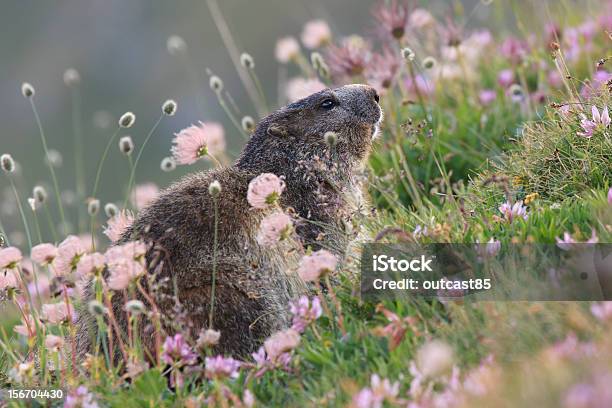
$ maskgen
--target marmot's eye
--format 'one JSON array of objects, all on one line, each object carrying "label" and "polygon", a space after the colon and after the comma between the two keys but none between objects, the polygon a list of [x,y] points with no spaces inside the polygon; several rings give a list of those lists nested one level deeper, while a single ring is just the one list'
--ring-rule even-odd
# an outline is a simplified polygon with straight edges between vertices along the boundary
[{"label": "marmot's eye", "polygon": [[328,110],[332,108],[336,105],[336,102],[332,99],[326,99],[321,103],[321,107]]}]

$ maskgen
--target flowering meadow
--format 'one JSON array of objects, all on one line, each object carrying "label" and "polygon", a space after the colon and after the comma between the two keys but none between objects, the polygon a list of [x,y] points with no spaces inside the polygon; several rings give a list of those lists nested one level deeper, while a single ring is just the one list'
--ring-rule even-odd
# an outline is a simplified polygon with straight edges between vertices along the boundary
[{"label": "flowering meadow", "polygon": [[[612,1],[557,2],[544,12],[535,1],[513,5],[514,32],[502,32],[469,25],[470,9],[437,15],[408,1],[392,0],[373,3],[371,26],[354,28],[362,34],[343,35],[333,31],[324,19],[314,19],[270,45],[287,78],[281,80],[281,102],[274,107],[257,74],[257,56],[234,50],[231,33],[221,30],[247,93],[260,116],[321,89],[362,82],[376,88],[385,117],[364,173],[371,208],[351,229],[355,242],[345,260],[324,249],[304,252],[295,273],[313,289],[286,306],[292,314],[292,326],[269,337],[249,359],[214,354],[214,347],[225,334],[208,328],[194,338],[188,331],[165,334],[145,268],[146,242],[113,245],[143,209],[161,193],[154,173],[145,178],[136,171],[159,124],[182,108],[164,94],[150,107],[160,112],[147,135],[124,136],[139,118],[129,111],[122,115],[100,155],[96,173],[79,176],[74,188],[55,175],[62,162],[83,160],[48,148],[55,135],[45,134],[45,118],[38,115],[36,84],[22,83],[21,92],[38,131],[48,170],[44,185],[25,185],[21,178],[28,166],[10,152],[0,151],[0,185],[7,186],[15,217],[0,219],[0,389],[62,389],[63,399],[38,399],[39,404],[69,407],[231,406],[450,407],[534,406],[579,408],[612,406],[612,301],[574,302],[476,302],[468,300],[425,300],[366,302],[359,297],[359,247],[362,242],[488,243],[486,256],[495,258],[511,244],[550,243],[567,252],[577,243],[612,243]],[[219,73],[205,72],[201,84],[227,115],[218,121],[187,123],[177,130],[159,167],[160,174],[185,166],[195,171],[230,165],[236,157],[228,151],[226,140],[247,140],[259,119],[240,114]],[[253,212],[276,205],[286,188],[284,179],[264,173],[249,183],[247,198]],[[256,240],[264,248],[278,245],[294,236],[295,215],[280,209],[263,219]],[[123,155],[129,163],[129,173],[117,186],[125,199],[112,203],[98,192],[111,151]],[[82,359],[76,357],[77,316],[90,313],[104,338],[97,349]],[[167,39],[168,56],[188,64],[193,46],[175,34]],[[149,324],[156,348],[149,356],[137,334],[141,324]],[[127,332],[120,330],[110,297],[123,298]],[[69,68],[63,77],[66,86],[77,92],[83,81],[77,69]],[[481,1],[473,7],[509,10],[495,1]],[[210,8],[220,29],[226,27],[223,16],[216,7]],[[29,402],[1,395],[10,406],[28,406]],[[224,186],[213,182],[208,192],[215,198]],[[95,292],[94,300],[84,298],[90,282]],[[337,135],[325,134],[326,143],[334,145]],[[550,286],[555,284],[556,272],[551,271]],[[87,136],[78,142],[87,149]]]}]

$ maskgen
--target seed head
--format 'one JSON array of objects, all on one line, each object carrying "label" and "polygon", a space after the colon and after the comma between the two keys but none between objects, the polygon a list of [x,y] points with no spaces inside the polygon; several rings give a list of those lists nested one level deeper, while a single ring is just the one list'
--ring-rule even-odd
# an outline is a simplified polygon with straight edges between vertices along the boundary
[{"label": "seed head", "polygon": [[32,211],[35,212],[37,208],[37,203],[35,199],[33,198],[28,198],[28,203]]},{"label": "seed head", "polygon": [[321,54],[318,52],[313,52],[310,57],[311,59],[311,63],[314,69],[318,71],[323,64],[325,63],[323,58]]},{"label": "seed head", "polygon": [[320,76],[325,78],[329,77],[329,68],[324,59],[322,55],[318,52],[315,52],[311,53],[311,63],[313,67],[318,73]]},{"label": "seed head", "polygon": [[88,203],[87,210],[88,214],[93,217],[93,216],[97,215],[100,209],[100,201],[97,199],[90,199]]},{"label": "seed head", "polygon": [[107,203],[104,207],[104,211],[106,215],[108,218],[112,218],[118,214],[119,212],[118,206],[113,203]]},{"label": "seed head", "polygon": [[26,82],[24,82],[21,87],[21,91],[23,96],[27,98],[29,98],[33,97],[35,93],[35,89],[34,88],[30,83]]},{"label": "seed head", "polygon": [[135,119],[135,115],[131,112],[126,112],[120,117],[119,122],[118,121],[120,127],[125,128],[129,128],[134,125]]},{"label": "seed head", "polygon": [[173,35],[168,38],[167,43],[167,48],[168,52],[172,55],[178,55],[185,52],[187,50],[187,46],[183,38],[177,35]]},{"label": "seed head", "polygon": [[160,167],[162,171],[166,172],[170,172],[175,170],[176,168],[176,163],[172,157],[165,157],[161,162]]},{"label": "seed head", "polygon": [[218,180],[214,180],[209,186],[209,194],[213,197],[217,197],[220,193],[222,189],[221,185]]},{"label": "seed head", "polygon": [[434,68],[436,66],[437,62],[435,58],[430,56],[428,57],[426,57],[423,61],[423,67],[428,70],[430,70]]},{"label": "seed head", "polygon": [[247,69],[254,69],[255,65],[254,59],[253,58],[250,54],[246,53],[242,53],[240,57],[240,62],[243,67]]},{"label": "seed head", "polygon": [[218,94],[222,92],[223,88],[223,81],[218,76],[214,75],[210,77],[210,79],[209,84],[211,89],[216,93]]},{"label": "seed head", "polygon": [[324,139],[327,144],[331,147],[335,146],[337,142],[337,135],[335,132],[329,131],[324,134]]},{"label": "seed head", "polygon": [[106,314],[106,309],[102,303],[98,301],[94,300],[88,303],[88,312],[94,316],[102,316]]},{"label": "seed head", "polygon": [[163,105],[162,106],[162,110],[165,115],[170,116],[174,116],[176,112],[177,108],[177,104],[174,100],[168,99],[170,100],[165,101]]},{"label": "seed head", "polygon": [[401,50],[402,57],[406,60],[412,62],[415,58],[415,54],[414,52],[411,48],[407,47],[406,47]]},{"label": "seed head", "polygon": [[137,300],[129,300],[125,305],[125,310],[133,314],[141,314],[145,312],[146,310],[144,305],[141,301]]},{"label": "seed head", "polygon": [[69,68],[64,72],[63,76],[63,80],[66,86],[71,87],[76,86],[80,83],[81,79],[79,72],[75,69],[73,68]]},{"label": "seed head", "polygon": [[48,195],[44,187],[40,186],[35,186],[33,189],[33,197],[36,201],[37,203],[41,204],[45,203],[48,197]]},{"label": "seed head", "polygon": [[209,348],[218,344],[221,334],[220,332],[212,329],[203,329],[200,334],[197,340],[197,344],[198,348],[203,349]]},{"label": "seed head", "polygon": [[254,119],[250,116],[244,116],[241,121],[241,123],[243,130],[249,133],[250,133],[254,130],[255,126],[255,124]]},{"label": "seed head", "polygon": [[131,155],[134,149],[134,144],[132,139],[131,136],[125,136],[120,139],[119,144],[119,148],[122,154],[129,156]]},{"label": "seed head", "polygon": [[9,154],[3,154],[0,158],[0,165],[3,171],[7,173],[13,173],[15,170],[15,162],[11,155]]},{"label": "seed head", "polygon": [[523,99],[523,91],[520,85],[516,84],[512,84],[509,89],[509,92],[513,101],[517,102]]},{"label": "seed head", "polygon": [[53,149],[50,149],[47,153],[46,157],[46,161],[47,165],[57,168],[61,167],[63,163],[63,158],[62,154],[58,151]]}]

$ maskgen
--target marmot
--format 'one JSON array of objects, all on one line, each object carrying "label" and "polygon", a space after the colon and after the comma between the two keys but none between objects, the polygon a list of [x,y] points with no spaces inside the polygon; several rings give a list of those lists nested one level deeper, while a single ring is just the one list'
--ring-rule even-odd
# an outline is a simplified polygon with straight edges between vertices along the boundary
[{"label": "marmot", "polygon": [[[374,88],[364,85],[349,85],[334,89],[325,89],[280,109],[261,120],[237,161],[231,166],[189,175],[167,188],[156,200],[140,213],[120,242],[138,239],[154,245],[147,255],[147,261],[158,264],[156,280],[164,280],[168,283],[160,289],[166,296],[156,299],[162,315],[174,316],[177,298],[182,310],[179,314],[190,322],[190,333],[195,339],[201,329],[209,327],[208,316],[211,292],[214,220],[213,199],[209,193],[209,184],[218,179],[222,189],[218,197],[218,242],[215,308],[212,327],[222,333],[215,352],[243,357],[254,351],[271,333],[289,326],[288,303],[304,292],[295,273],[300,254],[285,248],[263,248],[256,241],[259,224],[267,211],[251,208],[247,201],[247,190],[250,180],[263,173],[272,173],[285,179],[286,187],[280,198],[280,206],[293,212],[301,221],[297,222],[295,234],[302,247],[327,248],[341,257],[347,244],[342,232],[360,206],[363,184],[360,175],[382,116],[378,95]],[[96,325],[94,319],[85,310],[79,315],[77,345],[80,356],[90,351]],[[113,298],[114,315],[125,331],[124,297],[117,294]],[[152,324],[142,324],[142,342],[150,351],[153,344]],[[170,317],[162,322],[164,330],[171,335],[175,330]],[[323,139],[328,131],[338,135],[333,145]]]}]

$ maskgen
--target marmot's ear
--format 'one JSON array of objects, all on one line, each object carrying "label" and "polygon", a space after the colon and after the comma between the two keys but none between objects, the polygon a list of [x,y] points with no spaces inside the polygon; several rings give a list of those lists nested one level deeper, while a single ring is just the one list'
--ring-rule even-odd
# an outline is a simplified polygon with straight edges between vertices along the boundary
[{"label": "marmot's ear", "polygon": [[282,137],[286,137],[288,136],[288,132],[286,128],[284,126],[276,124],[271,124],[267,129],[266,133],[271,136]]}]

